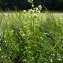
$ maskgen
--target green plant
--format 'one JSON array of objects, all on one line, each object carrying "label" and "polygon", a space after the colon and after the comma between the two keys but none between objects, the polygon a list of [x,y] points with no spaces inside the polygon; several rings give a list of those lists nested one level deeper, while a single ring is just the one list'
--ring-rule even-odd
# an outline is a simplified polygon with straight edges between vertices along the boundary
[{"label": "green plant", "polygon": [[25,11],[27,12],[22,12],[16,13],[18,12],[12,13],[2,13],[1,15],[1,19],[0,21],[1,25],[0,29],[1,27],[1,35],[0,40],[1,38],[0,55],[0,63],[13,63],[11,62],[16,63],[62,63],[63,61],[63,38],[62,40],[63,36],[63,24],[62,20],[51,13],[47,13],[43,14],[32,12],[33,13],[29,12]]}]

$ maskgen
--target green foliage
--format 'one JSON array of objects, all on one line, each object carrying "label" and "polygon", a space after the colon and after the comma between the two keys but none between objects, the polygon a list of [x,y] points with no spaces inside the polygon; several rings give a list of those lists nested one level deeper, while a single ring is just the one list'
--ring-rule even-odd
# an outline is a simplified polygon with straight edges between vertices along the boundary
[{"label": "green foliage", "polygon": [[[0,42],[0,63],[13,63],[11,62],[16,63],[63,63],[63,21],[59,18],[58,18],[52,14],[48,13],[44,14],[40,13],[42,14],[31,12],[33,13],[29,13],[32,11],[26,12],[25,11],[21,12],[17,13],[18,12],[12,13],[2,13],[0,14],[1,18],[0,23],[1,23],[1,27],[0,28],[1,28],[0,35],[1,33]],[[44,16],[45,14],[45,18]]]}]

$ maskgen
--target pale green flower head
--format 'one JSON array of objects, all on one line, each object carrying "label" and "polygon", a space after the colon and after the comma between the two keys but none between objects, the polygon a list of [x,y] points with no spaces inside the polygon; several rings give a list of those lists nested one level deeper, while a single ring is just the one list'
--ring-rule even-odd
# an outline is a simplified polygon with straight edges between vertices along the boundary
[{"label": "pale green flower head", "polygon": [[40,6],[39,4],[38,9],[41,10],[42,8],[41,4]]},{"label": "pale green flower head", "polygon": [[28,2],[32,3],[34,1],[32,0],[28,0]]},{"label": "pale green flower head", "polygon": [[31,9],[29,11],[31,14],[35,12],[33,11],[35,10]]},{"label": "pale green flower head", "polygon": [[32,6],[33,7],[34,7],[33,3]]},{"label": "pale green flower head", "polygon": [[24,13],[26,13],[26,10],[23,10]]},{"label": "pale green flower head", "polygon": [[37,18],[37,14],[35,12],[34,14],[34,18]]}]

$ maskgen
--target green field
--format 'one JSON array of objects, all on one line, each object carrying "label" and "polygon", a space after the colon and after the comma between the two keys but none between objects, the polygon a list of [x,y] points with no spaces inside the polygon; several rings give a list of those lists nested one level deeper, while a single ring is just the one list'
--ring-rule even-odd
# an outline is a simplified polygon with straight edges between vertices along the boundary
[{"label": "green field", "polygon": [[0,13],[0,63],[63,63],[63,13],[53,13],[47,12],[43,13],[39,13],[23,12],[7,13],[2,13],[4,12]]}]

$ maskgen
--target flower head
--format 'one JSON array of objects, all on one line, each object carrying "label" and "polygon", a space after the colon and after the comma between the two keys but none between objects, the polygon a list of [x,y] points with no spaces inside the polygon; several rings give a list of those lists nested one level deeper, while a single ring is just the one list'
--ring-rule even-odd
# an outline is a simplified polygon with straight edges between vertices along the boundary
[{"label": "flower head", "polygon": [[42,8],[41,4],[40,6],[39,4],[38,9],[41,10]]},{"label": "flower head", "polygon": [[38,17],[36,16],[38,15],[34,13],[34,18]]}]

